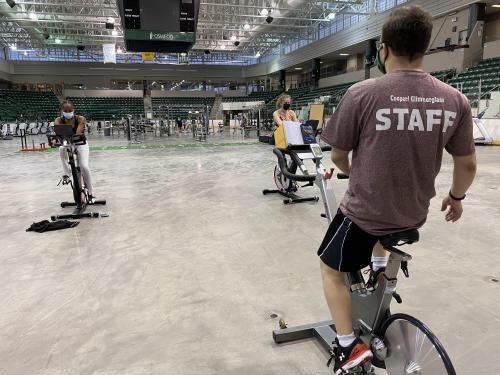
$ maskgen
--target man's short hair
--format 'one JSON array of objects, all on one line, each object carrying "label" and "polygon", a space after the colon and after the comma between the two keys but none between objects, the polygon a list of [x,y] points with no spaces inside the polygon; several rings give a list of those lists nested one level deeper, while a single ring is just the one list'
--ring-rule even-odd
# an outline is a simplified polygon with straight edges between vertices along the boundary
[{"label": "man's short hair", "polygon": [[381,43],[386,43],[389,47],[392,53],[397,56],[406,56],[411,61],[422,57],[425,53],[429,45],[433,27],[431,15],[418,6],[403,6],[392,11],[388,19],[383,26],[382,31]]}]

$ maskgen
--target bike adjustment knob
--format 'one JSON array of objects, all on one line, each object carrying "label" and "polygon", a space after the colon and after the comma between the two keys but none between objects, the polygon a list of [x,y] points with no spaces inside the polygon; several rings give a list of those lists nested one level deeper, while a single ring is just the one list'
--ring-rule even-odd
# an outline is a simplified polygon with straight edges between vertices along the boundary
[{"label": "bike adjustment knob", "polygon": [[406,278],[410,278],[409,277],[408,262],[407,261],[403,261],[402,263],[401,261],[401,269]]},{"label": "bike adjustment knob", "polygon": [[401,304],[403,302],[401,297],[398,293],[394,291],[392,294],[392,295],[398,304]]}]

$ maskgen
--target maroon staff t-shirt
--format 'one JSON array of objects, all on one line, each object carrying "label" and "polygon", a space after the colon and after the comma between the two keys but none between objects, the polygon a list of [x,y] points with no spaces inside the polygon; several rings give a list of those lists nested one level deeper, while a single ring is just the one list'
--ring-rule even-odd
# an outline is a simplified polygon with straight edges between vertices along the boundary
[{"label": "maroon staff t-shirt", "polygon": [[457,90],[420,70],[399,70],[378,78],[365,80],[352,86],[342,99],[323,132],[322,139],[334,148],[353,152],[351,169],[348,189],[340,205],[342,212],[363,230],[374,235],[383,235],[421,226],[425,223],[431,198],[435,196],[434,181],[441,167],[443,148],[456,157],[474,154],[473,125],[470,106],[466,97]]}]

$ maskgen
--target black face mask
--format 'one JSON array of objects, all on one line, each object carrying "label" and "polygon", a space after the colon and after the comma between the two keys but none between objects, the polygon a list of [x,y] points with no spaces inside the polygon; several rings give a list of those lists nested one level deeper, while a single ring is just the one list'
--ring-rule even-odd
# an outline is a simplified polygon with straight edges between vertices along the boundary
[{"label": "black face mask", "polygon": [[283,105],[283,109],[285,110],[289,110],[290,108],[290,103],[284,103]]}]

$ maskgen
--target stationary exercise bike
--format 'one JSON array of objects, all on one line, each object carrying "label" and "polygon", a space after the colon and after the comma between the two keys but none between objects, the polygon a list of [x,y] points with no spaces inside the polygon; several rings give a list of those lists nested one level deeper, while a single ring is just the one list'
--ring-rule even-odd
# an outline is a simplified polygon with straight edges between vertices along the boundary
[{"label": "stationary exercise bike", "polygon": [[[278,156],[277,151],[283,160],[277,163],[274,169],[273,176],[277,189],[265,189],[261,192],[265,195],[270,194],[279,194],[285,197],[282,202],[285,204],[308,202],[312,201],[317,202],[320,198],[316,196],[308,197],[301,197],[297,195],[298,187],[314,186],[315,175],[310,175],[303,161],[310,159],[310,145],[290,145],[284,149],[274,148],[273,153]],[[321,148],[325,151],[332,150],[328,145]],[[300,170],[302,174],[296,174],[297,170]],[[302,185],[299,185],[299,182],[306,182]]]},{"label": "stationary exercise bike", "polygon": [[[391,314],[390,305],[393,299],[402,304],[402,299],[396,291],[397,278],[400,268],[406,277],[409,277],[408,264],[412,257],[396,247],[418,242],[419,234],[417,230],[409,230],[380,237],[380,243],[390,254],[384,277],[376,288],[367,287],[361,271],[347,273],[346,284],[350,290],[352,305],[352,317],[356,333],[371,350],[374,355],[372,362],[354,368],[343,374],[374,375],[373,366],[386,369],[388,375],[457,375],[449,357],[442,345],[426,325],[417,319],[407,314]],[[336,335],[334,322],[327,321],[289,328],[284,320],[280,319],[280,329],[273,331],[273,339],[277,344],[309,338],[316,338],[331,357],[327,365],[337,360],[337,350],[334,341]],[[318,144],[310,145],[316,166],[315,183],[320,189],[325,211],[323,215],[330,223],[334,217],[337,206],[330,182],[333,170],[327,171],[321,162],[323,154]],[[287,178],[299,180],[305,176],[296,176],[288,169],[280,150],[275,149],[282,172]],[[336,178],[349,178],[340,173]]]},{"label": "stationary exercise bike", "polygon": [[73,193],[74,202],[61,202],[61,207],[75,207],[73,214],[54,215],[50,217],[53,221],[61,219],[69,219],[92,218],[107,217],[108,214],[97,212],[86,212],[87,206],[98,205],[105,205],[107,200],[90,200],[88,191],[85,184],[85,180],[81,172],[78,161],[78,152],[74,146],[86,144],[86,140],[84,135],[74,134],[72,126],[56,125],[54,127],[55,135],[47,135],[49,144],[53,147],[63,147],[69,158],[69,162],[72,174],[72,180],[70,183]]},{"label": "stationary exercise bike", "polygon": [[[320,198],[316,196],[308,197],[301,197],[297,195],[299,187],[313,186],[315,179],[314,174],[310,175],[304,163],[305,160],[311,159],[310,149],[309,144],[302,144],[298,145],[289,145],[285,148],[276,148],[284,160],[284,165],[290,173],[286,174],[278,161],[273,172],[274,181],[277,189],[265,189],[261,192],[265,195],[270,194],[279,194],[285,197],[282,202],[285,204],[308,202],[312,201],[317,202]],[[313,140],[321,135],[322,129],[318,127],[318,120],[308,120],[304,125],[310,126],[311,136],[314,136]],[[331,150],[331,146],[323,146],[321,150],[326,151]],[[301,171],[302,175],[296,174],[297,169]],[[302,181],[306,182],[303,186],[298,183]]]}]

